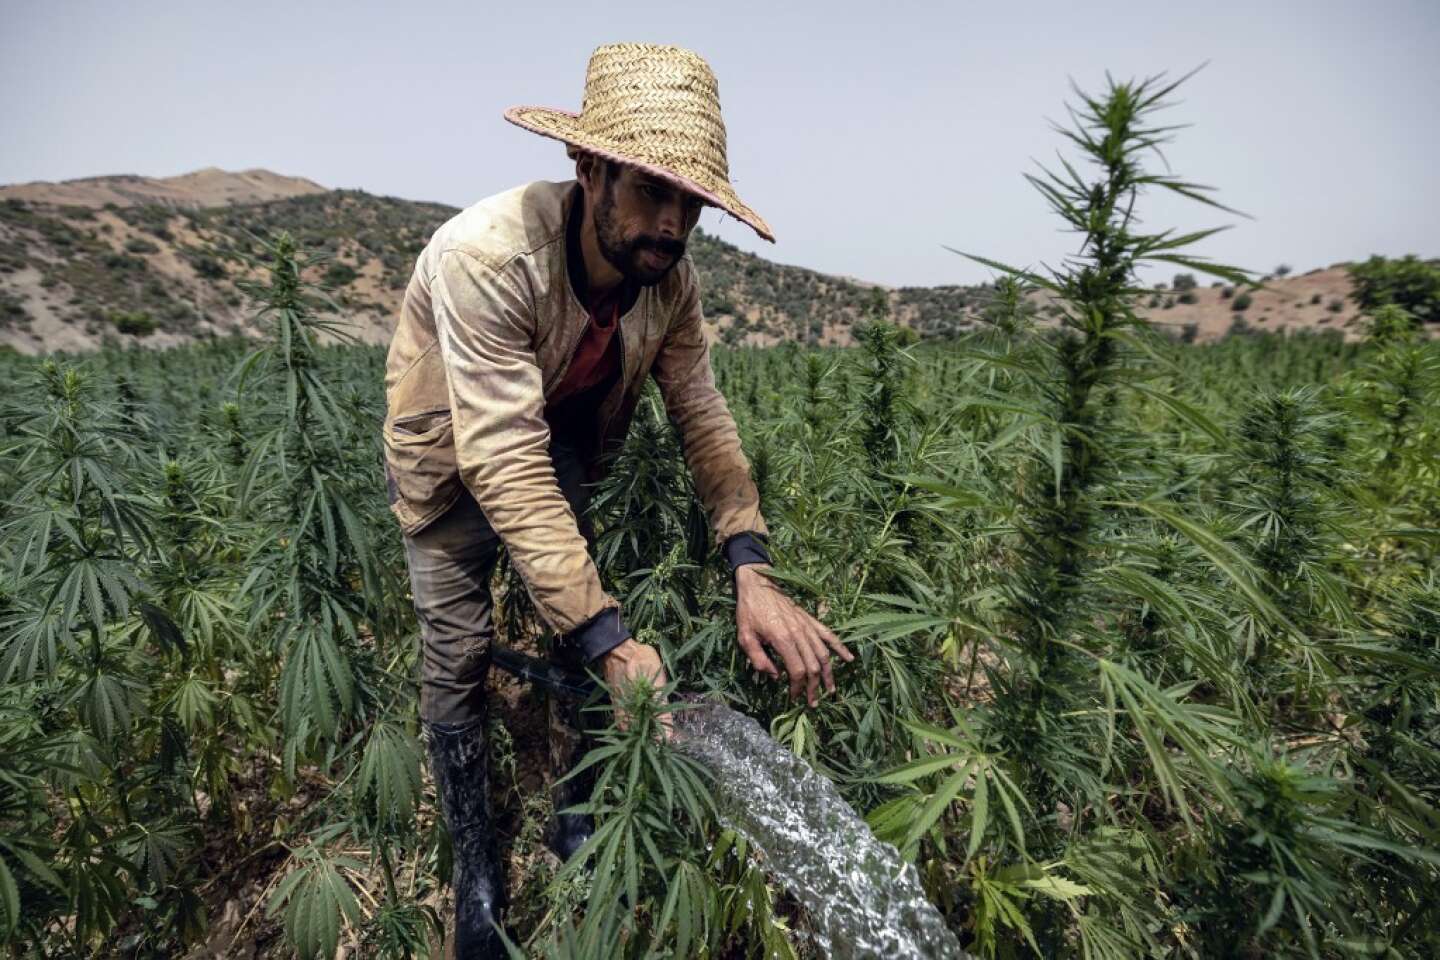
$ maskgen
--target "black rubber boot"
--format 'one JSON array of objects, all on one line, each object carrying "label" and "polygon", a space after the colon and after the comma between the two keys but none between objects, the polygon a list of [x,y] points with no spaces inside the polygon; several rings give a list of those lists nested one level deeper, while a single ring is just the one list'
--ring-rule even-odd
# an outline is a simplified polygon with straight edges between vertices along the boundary
[{"label": "black rubber boot", "polygon": [[567,861],[594,833],[594,817],[588,813],[561,813],[565,808],[590,801],[597,770],[593,766],[562,782],[557,782],[574,768],[594,745],[594,738],[585,733],[578,702],[563,699],[552,693],[547,696],[548,740],[553,811],[544,839],[548,847],[562,862]]},{"label": "black rubber boot", "polygon": [[488,753],[484,717],[464,723],[426,723],[431,770],[436,782],[446,823],[452,839],[453,859],[452,891],[455,907],[455,923],[452,941],[455,960],[485,960],[508,957],[496,928],[501,924],[504,904],[504,881],[497,854],[495,824],[491,814],[488,790]]}]

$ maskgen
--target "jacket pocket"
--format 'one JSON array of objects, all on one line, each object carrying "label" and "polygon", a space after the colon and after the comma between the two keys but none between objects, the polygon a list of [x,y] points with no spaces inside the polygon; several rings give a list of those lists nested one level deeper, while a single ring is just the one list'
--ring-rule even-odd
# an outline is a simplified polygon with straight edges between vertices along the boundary
[{"label": "jacket pocket", "polygon": [[417,519],[427,519],[452,502],[459,485],[456,463],[452,420],[450,410],[446,408],[409,414],[395,419],[387,425],[384,434],[389,480],[393,484],[392,499],[403,500],[408,514]]},{"label": "jacket pocket", "polygon": [[445,408],[408,415],[394,420],[391,425],[394,441],[401,444],[428,443],[440,437],[452,427],[450,408]]}]

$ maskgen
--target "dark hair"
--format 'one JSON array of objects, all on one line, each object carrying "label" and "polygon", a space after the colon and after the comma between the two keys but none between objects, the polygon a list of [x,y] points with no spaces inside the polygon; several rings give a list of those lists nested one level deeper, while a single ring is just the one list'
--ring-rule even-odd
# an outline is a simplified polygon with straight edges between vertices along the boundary
[{"label": "dark hair", "polygon": [[576,147],[571,157],[574,158],[581,154],[588,154],[592,156],[604,173],[606,180],[613,183],[618,180],[622,173],[624,165],[620,162],[593,152]]}]

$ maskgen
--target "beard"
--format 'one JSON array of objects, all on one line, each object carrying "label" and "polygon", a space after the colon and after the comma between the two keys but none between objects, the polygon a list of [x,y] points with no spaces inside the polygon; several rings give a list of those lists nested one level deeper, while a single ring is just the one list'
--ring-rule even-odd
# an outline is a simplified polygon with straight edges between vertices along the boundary
[{"label": "beard", "polygon": [[[679,262],[685,251],[685,243],[640,237],[626,240],[615,218],[614,181],[608,179],[596,202],[594,214],[597,241],[601,255],[627,282],[640,287],[648,287],[660,283]],[[670,261],[662,267],[654,267],[644,257],[646,251],[671,255]]]}]

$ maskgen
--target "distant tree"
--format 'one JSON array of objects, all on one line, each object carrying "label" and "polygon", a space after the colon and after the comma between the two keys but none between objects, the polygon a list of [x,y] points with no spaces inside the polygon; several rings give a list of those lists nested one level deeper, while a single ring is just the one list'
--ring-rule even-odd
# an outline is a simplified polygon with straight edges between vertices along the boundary
[{"label": "distant tree", "polygon": [[1179,273],[1175,275],[1172,285],[1175,291],[1180,292],[1190,291],[1196,288],[1197,282],[1195,276],[1190,273]]},{"label": "distant tree", "polygon": [[1248,292],[1241,292],[1239,295],[1234,297],[1231,307],[1235,311],[1242,311],[1246,310],[1251,306],[1252,298]]},{"label": "distant tree", "polygon": [[1282,263],[1275,268],[1273,272],[1274,276],[1282,278],[1286,276],[1292,272],[1292,268],[1290,265]]},{"label": "distant tree", "polygon": [[1364,263],[1350,266],[1349,273],[1355,284],[1354,297],[1365,313],[1371,313],[1380,306],[1392,304],[1402,307],[1421,323],[1440,322],[1440,265],[1422,260],[1412,254],[1399,259],[1374,256]]}]

